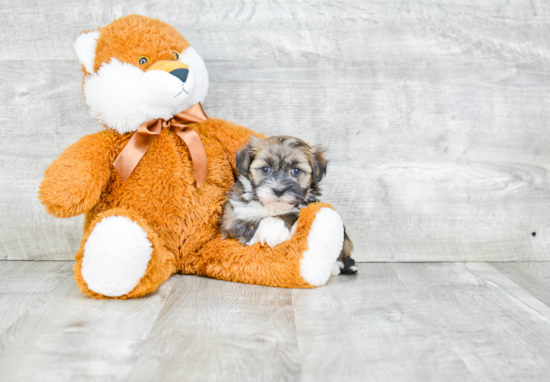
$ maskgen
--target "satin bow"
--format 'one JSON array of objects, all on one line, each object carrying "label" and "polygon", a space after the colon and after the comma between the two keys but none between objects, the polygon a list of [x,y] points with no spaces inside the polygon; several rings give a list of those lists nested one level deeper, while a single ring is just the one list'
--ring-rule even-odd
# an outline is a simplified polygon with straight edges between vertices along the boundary
[{"label": "satin bow", "polygon": [[201,104],[197,103],[191,107],[173,116],[170,120],[156,119],[144,122],[139,126],[137,131],[130,139],[127,144],[120,153],[114,162],[114,167],[121,178],[123,182],[128,178],[147,151],[154,140],[161,132],[165,128],[169,128],[185,142],[189,150],[191,158],[194,168],[197,187],[201,186],[208,176],[208,166],[206,154],[201,140],[198,133],[185,124],[205,121],[207,117],[202,108]]}]

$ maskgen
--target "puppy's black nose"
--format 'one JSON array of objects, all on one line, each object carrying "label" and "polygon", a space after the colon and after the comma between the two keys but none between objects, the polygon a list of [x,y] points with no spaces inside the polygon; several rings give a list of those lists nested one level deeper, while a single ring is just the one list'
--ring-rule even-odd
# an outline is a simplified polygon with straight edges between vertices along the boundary
[{"label": "puppy's black nose", "polygon": [[178,78],[183,82],[185,83],[187,79],[189,72],[189,70],[187,69],[174,69],[176,70],[173,70],[169,73],[171,74]]},{"label": "puppy's black nose", "polygon": [[273,189],[274,194],[277,196],[281,196],[285,193],[286,189],[278,188],[277,189]]}]

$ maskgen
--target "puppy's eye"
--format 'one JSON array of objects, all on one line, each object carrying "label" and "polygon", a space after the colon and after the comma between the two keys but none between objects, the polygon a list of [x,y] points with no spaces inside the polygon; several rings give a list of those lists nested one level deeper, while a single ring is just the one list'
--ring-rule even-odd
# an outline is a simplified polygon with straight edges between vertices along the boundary
[{"label": "puppy's eye", "polygon": [[261,169],[263,174],[269,174],[271,170],[270,167],[266,166],[265,166]]},{"label": "puppy's eye", "polygon": [[179,60],[179,56],[180,57],[178,52],[174,51],[173,50],[173,54],[175,58],[175,60]]},{"label": "puppy's eye", "polygon": [[298,176],[301,172],[302,171],[298,168],[292,168],[291,172],[292,172],[293,175]]},{"label": "puppy's eye", "polygon": [[138,60],[139,65],[143,65],[147,63],[149,61],[148,57],[144,56],[140,56]]}]

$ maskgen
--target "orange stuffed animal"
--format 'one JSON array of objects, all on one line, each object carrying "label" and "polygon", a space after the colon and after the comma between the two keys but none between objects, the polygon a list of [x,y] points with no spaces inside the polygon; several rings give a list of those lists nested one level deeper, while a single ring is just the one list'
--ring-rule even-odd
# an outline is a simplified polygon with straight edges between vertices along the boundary
[{"label": "orange stuffed animal", "polygon": [[295,234],[291,239],[273,248],[258,244],[246,246],[233,239],[220,240],[219,221],[227,191],[234,181],[236,150],[256,132],[220,119],[206,117],[200,106],[208,90],[208,75],[203,61],[182,35],[165,22],[131,14],[95,31],[81,34],[76,40],[75,50],[84,72],[83,91],[92,115],[107,128],[103,131],[84,137],[69,147],[47,169],[39,191],[39,197],[49,213],[57,217],[65,218],[85,213],[84,233],[74,266],[75,278],[80,289],[94,298],[134,298],[150,293],[174,273],[202,275],[224,280],[277,287],[308,288],[326,284],[343,244],[343,227],[341,219],[330,205],[317,203],[302,209]]}]

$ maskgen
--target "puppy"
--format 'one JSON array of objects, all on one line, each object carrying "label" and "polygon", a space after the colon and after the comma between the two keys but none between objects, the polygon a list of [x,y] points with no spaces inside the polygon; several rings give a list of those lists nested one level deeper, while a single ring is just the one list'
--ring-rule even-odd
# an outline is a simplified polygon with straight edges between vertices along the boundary
[{"label": "puppy", "polygon": [[[317,146],[312,147],[298,138],[287,136],[273,136],[264,140],[251,136],[249,143],[238,150],[236,156],[236,164],[239,175],[235,184],[229,192],[229,200],[225,203],[221,223],[222,239],[232,237],[247,245],[251,245],[260,242],[273,247],[291,238],[295,231],[300,209],[311,203],[317,202],[320,195],[319,183],[326,173],[328,163],[323,154],[323,150]],[[357,266],[350,256],[354,246],[345,231],[343,248],[333,270],[333,275],[341,273],[349,274],[357,272]]]}]

